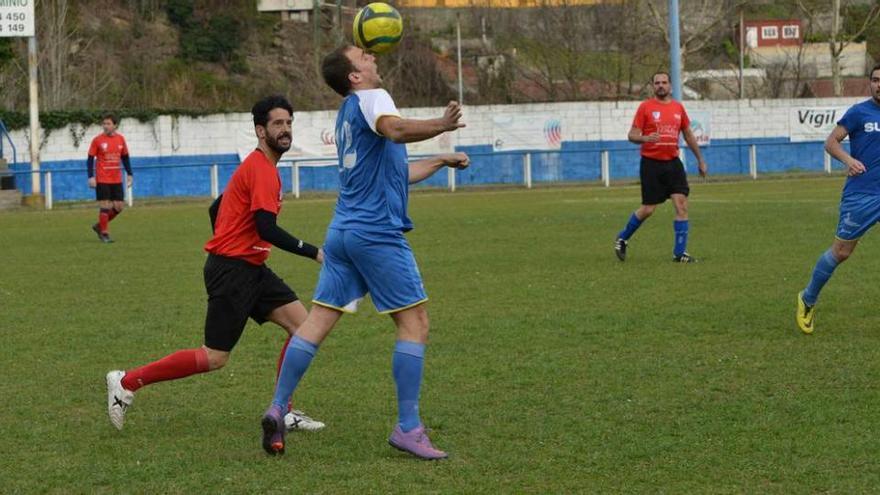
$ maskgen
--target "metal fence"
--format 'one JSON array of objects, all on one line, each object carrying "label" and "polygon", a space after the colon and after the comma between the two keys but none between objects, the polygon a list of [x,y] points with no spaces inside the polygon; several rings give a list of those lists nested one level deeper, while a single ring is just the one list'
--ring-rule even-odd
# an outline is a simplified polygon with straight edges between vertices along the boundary
[{"label": "metal fence", "polygon": [[[491,184],[521,185],[527,189],[542,183],[599,183],[609,188],[615,179],[635,179],[631,162],[638,159],[635,146],[616,146],[592,149],[570,150],[529,150],[469,153],[473,167],[484,169],[469,180],[463,175],[470,172],[448,169],[444,181],[441,173],[430,185],[454,192],[460,185]],[[221,191],[221,168],[228,177],[239,163],[233,162],[191,163],[169,165],[153,165],[136,167],[139,178],[151,172],[158,173],[158,182],[174,182],[182,171],[189,171],[185,176],[190,193],[161,195],[198,196],[208,194],[215,199]],[[773,148],[771,155],[785,155],[789,146],[802,146],[806,143],[775,143],[718,144],[703,148],[703,153],[710,156],[732,155],[737,163],[728,167],[727,171],[746,170],[740,162],[747,161],[747,175],[756,180],[764,167],[759,161],[762,149]],[[337,160],[332,157],[283,160],[278,165],[286,191],[299,198],[303,191],[303,170],[337,166]],[[16,176],[41,175],[46,209],[52,209],[56,194],[52,178],[65,174],[77,174],[85,181],[84,169],[44,169],[38,172],[14,171]],[[579,171],[573,179],[545,173],[548,162],[563,167],[559,163],[568,163],[570,168],[578,167]],[[821,171],[827,174],[832,170],[831,157],[822,150]],[[139,181],[135,180],[133,188],[126,188],[126,202],[132,207]],[[817,156],[810,152],[812,164],[809,169],[819,171]],[[768,161],[767,169],[777,172],[781,169]],[[198,169],[207,171],[203,180]],[[543,167],[543,172],[536,173],[535,167]],[[817,148],[822,143],[807,143]],[[688,151],[682,158],[693,157]],[[504,173],[497,172],[496,168],[504,168]],[[412,161],[424,156],[411,156]],[[624,158],[628,161],[624,167],[621,162]],[[729,175],[743,174],[734,171]],[[69,187],[71,180],[65,180]]]}]

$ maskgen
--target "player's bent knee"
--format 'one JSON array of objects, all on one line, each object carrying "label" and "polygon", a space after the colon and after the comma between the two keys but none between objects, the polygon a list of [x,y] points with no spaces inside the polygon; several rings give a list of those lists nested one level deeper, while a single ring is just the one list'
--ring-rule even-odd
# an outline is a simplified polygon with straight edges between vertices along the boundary
[{"label": "player's bent knee", "polygon": [[841,263],[847,260],[851,255],[855,249],[856,245],[856,242],[841,242],[837,241],[832,247],[832,253],[837,262]]},{"label": "player's bent knee", "polygon": [[844,248],[842,249],[833,251],[833,255],[837,262],[841,263],[845,261],[850,257],[852,253],[851,249]]},{"label": "player's bent knee", "polygon": [[427,309],[423,303],[415,307],[407,309],[391,315],[398,329],[398,338],[403,340],[418,341],[425,342],[427,339],[430,324]]},{"label": "player's bent knee", "polygon": [[208,359],[209,370],[212,371],[219,369],[225,366],[229,359],[229,352],[214,350],[215,349],[206,348]]},{"label": "player's bent knee", "polygon": [[656,209],[656,205],[643,205],[640,209],[638,216],[640,220],[644,220],[652,215]]}]

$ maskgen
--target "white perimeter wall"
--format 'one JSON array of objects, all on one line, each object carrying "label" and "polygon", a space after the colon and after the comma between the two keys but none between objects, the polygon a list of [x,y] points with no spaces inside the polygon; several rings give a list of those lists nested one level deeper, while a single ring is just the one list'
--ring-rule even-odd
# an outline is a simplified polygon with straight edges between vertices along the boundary
[{"label": "white perimeter wall", "polygon": [[[408,146],[411,154],[427,153],[447,150],[456,145],[487,145],[493,143],[493,117],[509,115],[517,119],[543,119],[550,115],[561,122],[563,141],[624,141],[638,102],[575,102],[570,103],[482,106],[465,106],[464,117],[467,127],[454,134],[443,135],[429,142]],[[134,119],[122,119],[119,130],[126,138],[133,158],[146,157],[182,157],[194,155],[244,154],[256,144],[250,113],[212,115],[198,118],[162,116],[153,122],[141,123]],[[792,107],[847,107],[865,98],[829,98],[825,99],[735,100],[725,101],[689,101],[684,104],[689,112],[712,111],[712,139],[785,137],[790,134],[789,114]],[[332,139],[336,111],[314,112],[296,112],[294,126],[294,149],[284,156],[288,158],[335,155]],[[42,145],[41,158],[42,162],[84,159],[91,139],[102,130],[97,124],[86,128],[74,125],[50,133]],[[29,161],[28,130],[18,130],[11,133],[18,152],[18,162]],[[442,107],[402,109],[403,116],[414,118],[435,118],[442,114]],[[83,136],[77,146],[74,135]]]}]

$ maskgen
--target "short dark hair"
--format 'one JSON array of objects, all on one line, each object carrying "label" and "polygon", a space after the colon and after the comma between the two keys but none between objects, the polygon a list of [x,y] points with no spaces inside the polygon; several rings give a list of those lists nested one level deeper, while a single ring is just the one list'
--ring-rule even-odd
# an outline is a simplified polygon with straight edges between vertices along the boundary
[{"label": "short dark hair", "polygon": [[118,125],[119,121],[117,117],[112,113],[104,113],[101,120],[103,123],[103,121],[108,119],[112,121],[114,125]]},{"label": "short dark hair", "polygon": [[653,83],[656,76],[661,75],[666,75],[669,80],[671,81],[671,77],[669,73],[665,70],[659,70],[654,73],[651,78],[651,82]]},{"label": "short dark hair", "polygon": [[326,84],[332,88],[335,92],[344,97],[351,91],[351,83],[348,76],[356,70],[350,59],[347,57],[346,53],[353,45],[346,44],[337,48],[323,58],[322,65],[322,75]]},{"label": "short dark hair", "polygon": [[269,113],[274,109],[279,108],[287,110],[293,116],[293,108],[290,102],[284,96],[278,95],[272,95],[263,98],[254,104],[251,111],[253,118],[254,125],[266,127],[269,117]]},{"label": "short dark hair", "polygon": [[873,77],[874,72],[880,70],[880,64],[876,64],[871,70],[869,74],[869,79]]}]

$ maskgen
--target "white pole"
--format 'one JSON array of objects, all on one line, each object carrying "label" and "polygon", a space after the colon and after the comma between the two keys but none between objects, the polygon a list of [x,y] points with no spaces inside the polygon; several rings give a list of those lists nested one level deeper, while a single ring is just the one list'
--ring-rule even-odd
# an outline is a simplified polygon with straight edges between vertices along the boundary
[{"label": "white pole", "polygon": [[[128,207],[132,207],[133,205],[133,187],[131,186],[126,186],[125,190],[126,194],[126,200]],[[127,184],[127,179],[126,182]]]},{"label": "white pole", "polygon": [[463,79],[462,66],[461,43],[461,34],[460,13],[457,13],[456,35],[457,39],[457,61],[458,83],[458,94],[459,98],[458,102],[461,106],[464,104],[463,93]]},{"label": "white pole", "polygon": [[[45,208],[50,211],[53,207],[53,197],[52,193],[53,189],[52,184],[52,174],[50,170],[45,173]],[[39,177],[39,173],[35,175]]]},{"label": "white pole", "polygon": [[601,166],[601,177],[605,187],[610,187],[610,168],[609,151],[604,149],[601,153],[600,168]]},{"label": "white pole", "polygon": [[39,155],[40,143],[39,109],[38,100],[38,75],[37,44],[36,36],[30,36],[28,40],[29,87],[30,109],[30,151],[32,178],[32,194],[36,195],[40,194],[40,159]]},{"label": "white pole", "polygon": [[295,198],[300,198],[300,181],[299,166],[299,162],[294,162],[292,170],[292,175]]},{"label": "white pole", "polygon": [[523,164],[524,170],[524,181],[526,188],[531,189],[532,187],[532,176],[531,157],[531,153],[525,153],[524,158]]},{"label": "white pole", "polygon": [[744,55],[745,49],[744,42],[745,44],[744,25],[744,11],[742,7],[740,7],[739,12],[739,75],[739,99],[743,99],[745,94],[744,89]]},{"label": "white pole", "polygon": [[449,167],[447,170],[448,180],[448,185],[450,192],[455,192],[456,188],[456,176],[454,168]]},{"label": "white pole", "polygon": [[753,179],[757,179],[757,165],[756,150],[756,146],[753,144],[749,146],[749,165],[750,175]]},{"label": "white pole", "polygon": [[824,170],[826,174],[831,174],[832,170],[832,162],[830,154],[826,152],[824,152]]},{"label": "white pole", "polygon": [[212,164],[210,172],[211,186],[211,194],[213,199],[219,198],[219,187],[218,168],[218,164]]}]

